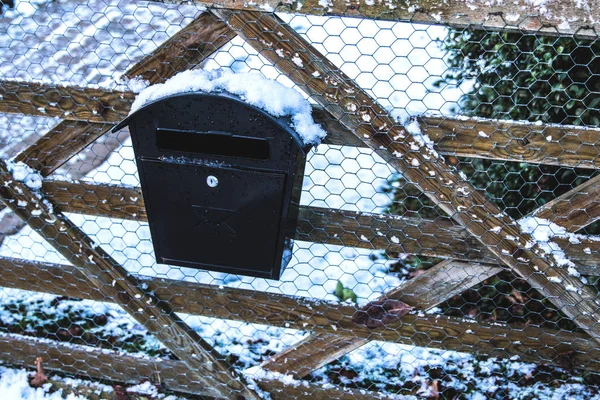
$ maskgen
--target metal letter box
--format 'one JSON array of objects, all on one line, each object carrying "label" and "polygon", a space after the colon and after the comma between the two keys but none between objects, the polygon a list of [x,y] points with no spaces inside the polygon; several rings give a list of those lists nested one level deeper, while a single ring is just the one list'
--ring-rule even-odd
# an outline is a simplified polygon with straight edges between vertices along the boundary
[{"label": "metal letter box", "polygon": [[146,105],[131,115],[116,127],[114,131],[129,125],[157,263],[162,263],[279,280],[282,269],[290,262],[307,151],[311,146],[305,146],[286,120],[276,118],[232,96],[223,94],[187,93],[165,98]]}]

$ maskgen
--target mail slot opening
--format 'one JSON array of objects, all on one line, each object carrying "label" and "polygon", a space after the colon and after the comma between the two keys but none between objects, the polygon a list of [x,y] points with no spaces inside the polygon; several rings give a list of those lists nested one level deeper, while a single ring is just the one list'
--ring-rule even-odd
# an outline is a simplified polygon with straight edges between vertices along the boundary
[{"label": "mail slot opening", "polygon": [[263,139],[235,136],[224,133],[203,132],[168,129],[164,129],[158,128],[156,132],[156,139],[158,148],[165,150],[227,156],[263,160],[268,160],[270,155],[269,142]]}]

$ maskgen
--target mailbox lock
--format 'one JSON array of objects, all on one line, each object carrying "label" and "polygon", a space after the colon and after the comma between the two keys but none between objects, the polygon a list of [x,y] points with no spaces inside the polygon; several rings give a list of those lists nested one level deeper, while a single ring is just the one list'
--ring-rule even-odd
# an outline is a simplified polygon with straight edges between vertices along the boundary
[{"label": "mailbox lock", "polygon": [[213,188],[217,186],[219,182],[217,177],[213,176],[214,175],[209,175],[206,180],[208,186]]}]

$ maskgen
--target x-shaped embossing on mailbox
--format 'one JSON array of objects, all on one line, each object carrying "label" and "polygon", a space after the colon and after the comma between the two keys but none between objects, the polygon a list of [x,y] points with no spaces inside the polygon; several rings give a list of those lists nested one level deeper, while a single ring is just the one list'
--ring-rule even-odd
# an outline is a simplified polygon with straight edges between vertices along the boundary
[{"label": "x-shaped embossing on mailbox", "polygon": [[219,235],[235,237],[237,232],[230,226],[231,218],[237,214],[237,211],[196,205],[192,205],[193,212],[199,221],[194,227],[194,231],[201,231]]}]

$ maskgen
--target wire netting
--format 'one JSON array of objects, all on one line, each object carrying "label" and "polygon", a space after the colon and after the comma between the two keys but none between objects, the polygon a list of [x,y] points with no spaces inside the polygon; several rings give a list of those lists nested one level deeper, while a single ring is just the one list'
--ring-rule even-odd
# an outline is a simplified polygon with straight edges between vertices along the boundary
[{"label": "wire netting", "polygon": [[[244,394],[231,381],[238,379],[264,398],[359,398],[407,396],[437,399],[588,399],[600,396],[598,331],[600,236],[597,170],[600,165],[600,41],[583,35],[553,35],[514,29],[509,19],[502,29],[473,25],[458,27],[416,22],[285,13],[230,11],[228,25],[200,5],[108,0],[0,1],[0,147],[3,209],[0,219],[0,385],[16,398],[80,396],[84,398],[197,398]],[[141,91],[189,69],[258,74],[299,91],[314,106],[313,117],[329,135],[307,155],[292,259],[278,281],[156,263],[129,130],[112,133],[113,126],[126,117],[133,98]],[[144,323],[145,312],[122,294],[123,288],[91,266],[121,265],[158,304],[154,306],[172,323],[185,325],[183,331]],[[185,358],[184,333],[197,333],[231,374],[208,379],[208,389]],[[371,134],[388,135],[379,120],[383,111],[411,138],[393,136],[388,147],[371,146]],[[343,75],[325,75],[319,62],[306,63],[310,48],[288,48],[289,35],[298,35]],[[488,225],[483,233],[473,226],[488,224],[471,186],[499,211],[495,221],[515,220],[505,226]],[[63,216],[90,238],[74,235],[65,243],[58,227]],[[457,181],[443,180],[436,163],[446,165]],[[447,191],[465,195],[465,202],[437,196]],[[433,160],[394,163],[429,152]],[[394,143],[405,143],[408,152],[398,155]],[[375,113],[363,93],[382,107]],[[197,252],[215,251],[199,242]],[[410,170],[426,173],[416,182]],[[231,21],[236,18],[246,23],[236,28]],[[271,31],[266,18],[278,24]]]}]

